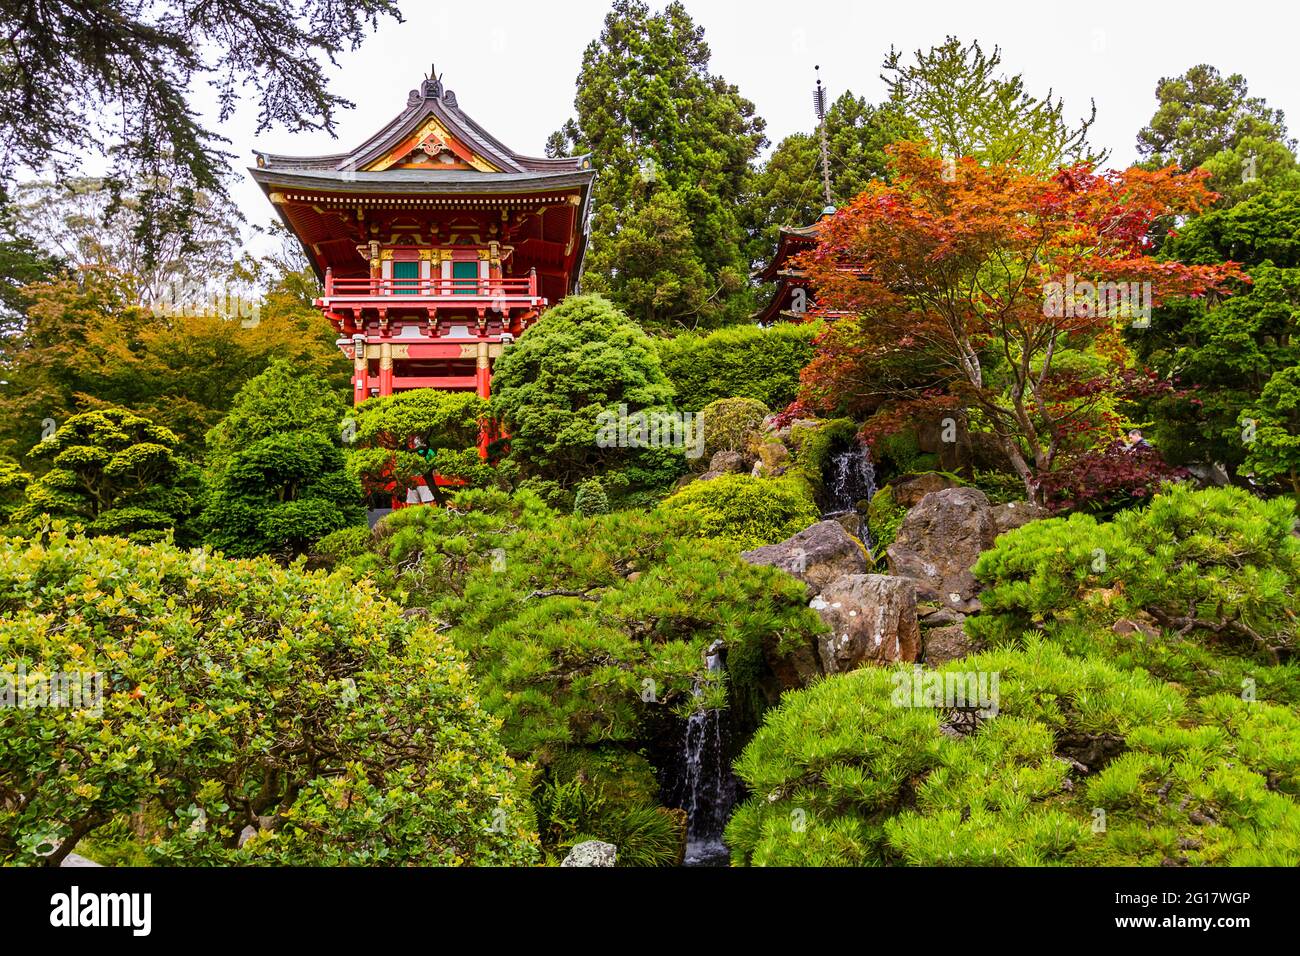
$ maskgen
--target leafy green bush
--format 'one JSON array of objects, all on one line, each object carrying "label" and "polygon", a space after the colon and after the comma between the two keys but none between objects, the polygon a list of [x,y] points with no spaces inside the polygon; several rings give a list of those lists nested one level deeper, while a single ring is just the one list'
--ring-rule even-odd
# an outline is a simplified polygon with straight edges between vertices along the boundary
[{"label": "leafy green bush", "polygon": [[1182,485],[1169,487],[1144,509],[1123,512],[1105,524],[1083,514],[1034,522],[999,537],[994,549],[982,554],[974,574],[987,586],[980,596],[986,613],[970,623],[987,637],[1014,633],[1049,619],[1080,620],[1110,625],[1122,618],[1145,614],[1166,630],[1257,655],[1274,663],[1295,651],[1297,626],[1296,607],[1300,592],[1300,540],[1292,536],[1293,504],[1288,500],[1262,501],[1235,487],[1194,491]]},{"label": "leafy green bush", "polygon": [[[526,864],[538,859],[531,809],[497,736],[497,724],[475,700],[467,667],[446,636],[421,629],[365,584],[281,567],[268,560],[235,561],[161,544],[143,547],[118,538],[73,538],[57,527],[41,540],[0,539],[0,659],[11,682],[20,664],[28,672],[102,674],[102,713],[91,707],[0,708],[0,861],[14,863],[56,862],[82,839],[142,807],[161,829],[145,852],[156,863],[192,865]],[[240,846],[240,833],[251,825],[257,833]]]},{"label": "leafy green bush", "polygon": [[120,535],[142,543],[161,540],[169,530],[186,539],[189,520],[197,506],[199,479],[197,469],[177,453],[180,440],[172,431],[126,409],[108,408],[72,416],[30,452],[31,458],[51,460],[51,469],[25,486],[25,503],[11,514],[13,522],[35,532],[47,516],[82,523],[90,534]]},{"label": "leafy green bush", "polygon": [[819,513],[806,483],[789,476],[775,479],[759,478],[741,474],[730,474],[706,481],[696,481],[664,501],[660,510],[681,522],[687,533],[728,544],[735,550],[746,550],[781,541],[817,522]]},{"label": "leafy green bush", "polygon": [[310,374],[305,374],[287,360],[275,360],[265,371],[244,383],[235,394],[226,417],[205,435],[208,467],[220,468],[231,455],[260,441],[278,435],[297,433],[309,433],[336,440],[340,437],[340,426],[350,411],[338,392],[326,379]]},{"label": "leafy green bush", "polygon": [[361,525],[340,529],[320,539],[312,549],[312,557],[326,567],[331,567],[364,556],[370,552],[373,541],[372,531],[367,525]]},{"label": "leafy green bush", "polygon": [[744,397],[721,399],[707,405],[699,414],[704,434],[703,453],[693,464],[696,470],[704,471],[714,455],[720,451],[746,451],[754,437],[761,431],[763,420],[769,413],[769,409],[763,403]]},{"label": "leafy green bush", "polygon": [[712,402],[725,398],[744,397],[754,399],[771,408],[781,408],[795,400],[799,387],[799,372],[813,357],[812,342],[821,329],[817,324],[783,324],[767,329],[747,325],[727,328],[708,335],[682,334],[673,338],[655,339],[655,346],[666,374],[676,390],[678,407],[690,411],[699,411]]},{"label": "leafy green bush", "polygon": [[13,513],[22,503],[27,485],[32,477],[24,472],[19,464],[11,459],[0,457],[0,526],[7,524]]},{"label": "leafy green bush", "polygon": [[304,552],[323,537],[352,525],[361,525],[366,521],[361,484],[347,469],[343,450],[332,440],[316,433],[299,431],[268,436],[232,454],[223,461],[224,468],[210,476],[212,486],[201,521],[206,543],[232,557],[249,557],[265,553],[286,560]]},{"label": "leafy green bush", "polygon": [[871,537],[873,553],[878,562],[883,559],[887,549],[896,539],[898,531],[908,511],[906,507],[896,501],[891,487],[887,485],[875,493],[868,504],[867,517],[867,524]]},{"label": "leafy green bush", "polygon": [[589,479],[579,485],[575,494],[574,505],[574,513],[583,517],[592,517],[599,514],[607,514],[610,509],[609,501],[602,484],[598,481]]},{"label": "leafy green bush", "polygon": [[640,461],[663,472],[656,479],[670,483],[680,468],[681,458],[655,448],[601,447],[598,443],[600,415],[626,406],[630,414],[668,409],[673,393],[650,338],[625,314],[600,296],[570,296],[554,307],[503,353],[494,366],[492,409],[510,435],[511,459],[524,477],[541,476],[566,488],[602,471]]},{"label": "leafy green bush", "polygon": [[752,568],[723,543],[680,538],[676,523],[661,515],[626,512],[589,518],[553,514],[532,497],[477,492],[459,495],[447,509],[406,509],[381,521],[372,574],[382,589],[407,605],[422,607],[456,640],[473,664],[485,706],[504,720],[503,737],[511,751],[549,766],[571,748],[643,742],[652,723],[669,721],[699,705],[692,691],[699,682],[709,703],[753,702],[752,687],[724,687],[722,675],[707,672],[704,651],[715,641],[724,641],[730,672],[762,680],[763,643],[809,647],[822,628],[797,581],[770,568]]},{"label": "leafy green bush", "polygon": [[1220,695],[1192,701],[1139,671],[1122,671],[1101,660],[1073,658],[1052,643],[1032,637],[1023,649],[988,652],[938,669],[944,679],[973,672],[999,676],[997,714],[971,723],[950,709],[906,705],[921,670],[865,668],[786,695],[742,754],[735,768],[753,793],[732,818],[725,835],[735,862],[762,865],[1296,865],[1300,860],[1300,747],[1295,744],[1300,718],[1287,708]]}]

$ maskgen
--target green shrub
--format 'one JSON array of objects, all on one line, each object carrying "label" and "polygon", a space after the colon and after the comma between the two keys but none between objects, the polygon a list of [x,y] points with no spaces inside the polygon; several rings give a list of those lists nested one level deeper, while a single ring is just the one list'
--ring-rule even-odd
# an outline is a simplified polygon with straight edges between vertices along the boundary
[{"label": "green shrub", "polygon": [[[497,725],[473,696],[468,669],[447,636],[420,627],[363,583],[278,566],[270,560],[231,561],[162,544],[143,547],[118,538],[72,538],[58,527],[40,540],[0,539],[0,658],[6,671],[99,673],[102,677],[102,708],[0,709],[0,863],[36,863],[52,846],[71,851],[80,840],[142,808],[159,832],[144,850],[153,863],[190,865],[422,865],[531,863],[538,855],[530,805],[497,736]],[[258,832],[240,847],[240,831],[255,823]]]},{"label": "green shrub", "polygon": [[0,457],[0,526],[7,524],[13,513],[21,504],[24,498],[25,490],[32,477],[24,472],[19,464],[12,459]]},{"label": "green shrub", "polygon": [[666,374],[676,391],[678,408],[697,412],[712,402],[730,397],[747,397],[758,401],[770,408],[781,408],[795,400],[799,387],[799,372],[813,357],[813,340],[821,329],[818,324],[781,324],[769,329],[745,326],[724,329],[705,336],[686,334],[655,340],[655,346]]},{"label": "green shrub", "polygon": [[697,470],[704,471],[714,455],[721,451],[746,452],[754,437],[761,432],[763,420],[769,413],[769,408],[759,401],[747,398],[727,398],[710,403],[701,411],[700,416],[704,434],[703,453],[693,464]]},{"label": "green shrub", "polygon": [[459,495],[447,509],[406,509],[381,521],[372,574],[383,590],[410,606],[424,607],[472,661],[484,705],[504,721],[503,735],[510,752],[548,767],[574,747],[644,744],[655,725],[698,706],[693,690],[699,682],[709,703],[723,705],[734,696],[752,701],[750,687],[726,687],[723,675],[707,673],[704,650],[717,639],[725,642],[729,661],[761,657],[764,643],[810,647],[822,627],[797,581],[773,569],[750,567],[726,544],[682,538],[665,515],[625,512],[588,518],[550,513],[534,498],[509,498],[495,491]]},{"label": "green shrub", "polygon": [[10,515],[14,523],[34,533],[48,517],[81,523],[90,534],[120,535],[142,543],[161,540],[169,531],[187,541],[190,520],[197,506],[200,488],[197,468],[178,454],[180,440],[175,433],[127,409],[107,408],[72,416],[30,452],[32,458],[50,460],[51,470],[25,484],[25,502]]},{"label": "green shrub", "polygon": [[610,509],[609,499],[601,483],[596,480],[589,479],[578,486],[574,499],[574,513],[583,517],[591,517],[601,514],[607,514]]},{"label": "green shrub", "polygon": [[742,551],[781,541],[817,522],[819,513],[806,484],[791,476],[774,479],[732,474],[705,481],[694,482],[664,501],[660,510],[681,522],[688,533],[727,544],[736,550]]},{"label": "green shrub", "polygon": [[371,550],[373,539],[371,529],[366,525],[344,528],[328,535],[318,541],[312,550],[312,556],[326,566],[331,567],[367,555]]},{"label": "green shrub", "polygon": [[896,539],[898,531],[909,509],[895,501],[892,488],[888,485],[876,492],[869,503],[867,513],[867,525],[871,536],[873,554],[878,562],[884,559],[887,549]]},{"label": "green shrub", "polygon": [[757,865],[1296,865],[1300,860],[1300,747],[1295,744],[1300,718],[1286,708],[1221,695],[1192,701],[1139,671],[1124,672],[1101,660],[1075,658],[1035,637],[1022,649],[990,652],[947,665],[934,673],[944,676],[971,673],[998,674],[998,713],[973,723],[957,720],[955,710],[904,705],[921,670],[865,668],[784,696],[735,765],[753,795],[734,814],[725,834],[735,862]]},{"label": "green shrub", "polygon": [[362,525],[366,521],[361,484],[347,469],[344,453],[334,440],[317,433],[302,431],[270,435],[230,454],[223,461],[223,467],[209,476],[211,488],[201,520],[206,544],[232,557],[249,557],[265,553],[285,560],[305,552],[323,537],[350,526]]},{"label": "green shrub", "polygon": [[1260,657],[1274,663],[1295,650],[1297,622],[1295,610],[1300,593],[1300,540],[1292,536],[1293,506],[1289,500],[1262,501],[1235,487],[1194,491],[1178,484],[1155,496],[1146,509],[1124,511],[1105,524],[1083,514],[1034,522],[999,537],[995,547],[981,555],[974,574],[987,586],[980,596],[986,613],[971,623],[988,637],[1011,634],[1050,619],[1090,621],[1108,626],[1122,618],[1145,615],[1167,630]]},{"label": "green shrub", "polygon": [[460,479],[478,488],[493,481],[494,469],[479,456],[478,445],[482,423],[488,413],[488,402],[473,393],[421,388],[386,396],[371,397],[356,408],[354,448],[350,455],[350,468],[360,479],[366,494],[382,493],[402,498],[422,480],[435,499],[443,502],[445,495],[434,479],[436,475]]},{"label": "green shrub", "polygon": [[622,404],[630,414],[668,409],[674,395],[650,338],[625,314],[600,296],[570,296],[554,307],[503,353],[494,366],[492,409],[510,435],[511,458],[523,477],[541,476],[567,489],[598,473],[638,462],[652,471],[655,482],[670,483],[680,471],[682,458],[654,448],[600,447],[601,413],[616,414]]}]

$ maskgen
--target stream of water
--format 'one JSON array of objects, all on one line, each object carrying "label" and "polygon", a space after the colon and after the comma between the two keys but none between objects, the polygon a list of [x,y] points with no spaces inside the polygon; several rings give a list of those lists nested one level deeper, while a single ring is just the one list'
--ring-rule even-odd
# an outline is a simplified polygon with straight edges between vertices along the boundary
[{"label": "stream of water", "polygon": [[[709,709],[695,712],[688,719],[684,730],[682,750],[682,804],[687,813],[687,845],[684,863],[688,866],[726,866],[729,861],[729,852],[722,841],[722,835],[738,794],[738,784],[730,769],[727,751],[728,738],[725,712]],[[721,647],[720,642],[709,648],[706,661],[709,672],[718,672],[722,670]]]},{"label": "stream of water", "polygon": [[[855,443],[833,456],[829,464],[825,478],[823,519],[836,519],[854,512],[858,502],[871,500],[877,490],[874,464],[866,444]],[[868,528],[864,520],[860,526],[862,542],[870,549],[872,545]]]}]

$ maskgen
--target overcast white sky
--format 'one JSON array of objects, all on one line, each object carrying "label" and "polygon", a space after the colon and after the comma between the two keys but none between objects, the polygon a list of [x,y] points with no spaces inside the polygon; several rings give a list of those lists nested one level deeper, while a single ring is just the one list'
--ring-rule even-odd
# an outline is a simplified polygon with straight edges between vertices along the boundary
[{"label": "overcast white sky", "polygon": [[[1062,95],[1069,117],[1085,116],[1094,98],[1098,114],[1091,141],[1112,150],[1112,166],[1133,161],[1135,135],[1153,113],[1155,82],[1203,61],[1246,77],[1251,93],[1286,111],[1293,134],[1300,129],[1300,84],[1296,61],[1300,3],[1257,0],[1247,3],[1094,0],[1090,3],[948,0],[879,3],[839,0],[686,0],[686,7],[706,32],[713,68],[756,104],[773,144],[788,133],[812,128],[811,97],[816,62],[833,96],[848,88],[876,103],[884,97],[879,67],[892,43],[908,52],[942,42],[947,33],[1001,47],[1007,72],[1023,72],[1029,93]],[[546,137],[571,115],[575,80],[585,45],[599,34],[609,0],[504,0],[451,4],[430,0],[402,0],[405,24],[386,22],[356,52],[343,55],[332,75],[332,89],[358,105],[338,123],[338,139],[273,130],[254,137],[256,111],[251,102],[219,130],[232,141],[241,174],[233,196],[252,223],[269,221],[270,206],[245,172],[254,147],[295,155],[332,152],[356,146],[404,108],[406,96],[434,62],[462,108],[518,152],[541,155]],[[204,91],[198,91],[195,104],[211,117]]]}]

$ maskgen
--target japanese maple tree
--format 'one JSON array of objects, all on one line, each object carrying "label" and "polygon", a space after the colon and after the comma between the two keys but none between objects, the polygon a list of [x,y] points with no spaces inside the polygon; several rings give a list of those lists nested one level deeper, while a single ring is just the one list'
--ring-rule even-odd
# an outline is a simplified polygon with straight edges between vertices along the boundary
[{"label": "japanese maple tree", "polygon": [[1039,476],[1051,472],[1061,456],[1094,447],[1115,428],[1114,403],[1133,378],[1132,360],[1118,333],[1166,298],[1223,294],[1228,281],[1242,276],[1234,264],[1192,265],[1156,260],[1149,243],[1154,225],[1166,217],[1194,214],[1214,200],[1199,172],[1180,174],[1175,168],[1100,173],[1084,163],[1047,175],[1028,173],[1013,165],[931,157],[922,142],[891,145],[892,182],[875,182],[823,226],[817,247],[801,259],[817,289],[819,310],[840,316],[818,342],[818,353],[803,375],[802,401],[811,407],[868,415],[888,429],[945,409],[960,410],[992,435],[1035,500]]}]

